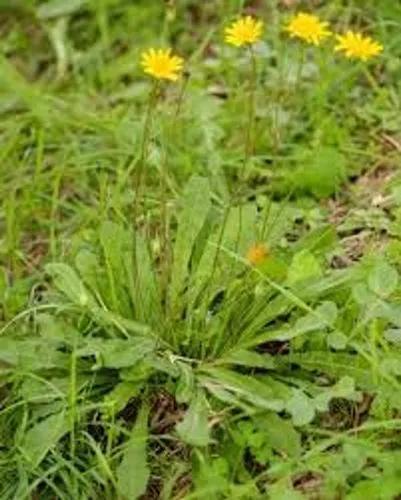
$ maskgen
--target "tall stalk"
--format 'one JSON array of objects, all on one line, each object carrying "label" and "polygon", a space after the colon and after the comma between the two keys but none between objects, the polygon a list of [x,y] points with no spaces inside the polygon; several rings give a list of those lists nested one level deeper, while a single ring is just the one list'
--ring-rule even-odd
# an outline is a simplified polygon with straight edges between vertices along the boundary
[{"label": "tall stalk", "polygon": [[[172,253],[169,236],[168,205],[168,192],[169,188],[168,183],[168,157],[167,150],[169,139],[163,126],[164,145],[163,150],[163,157],[161,163],[160,188],[161,192],[161,249],[160,253],[162,257],[161,282],[161,287],[162,295],[165,294],[165,310],[168,311],[168,295],[166,292],[168,284],[169,274],[169,270],[171,267]],[[176,103],[171,122],[169,124],[169,130],[175,130],[175,126],[180,112],[188,81],[188,78],[185,78],[181,86]]]},{"label": "tall stalk", "polygon": [[[152,120],[153,114],[156,108],[159,95],[160,85],[157,80],[153,85],[150,91],[146,111],[139,159],[133,174],[134,201],[133,208],[133,262],[134,284],[136,290],[135,294],[138,302],[142,302],[142,292],[139,288],[138,281],[137,235],[138,227],[137,221],[139,213],[139,209],[142,185],[143,181],[145,168],[148,155],[148,149],[150,137]],[[136,302],[135,307],[141,307],[141,304]]]},{"label": "tall stalk", "polygon": [[242,232],[243,217],[242,210],[243,209],[241,197],[241,191],[242,185],[245,185],[246,173],[247,168],[254,149],[255,106],[255,102],[257,82],[257,68],[255,54],[252,46],[250,46],[249,51],[251,64],[250,69],[249,84],[250,86],[248,100],[248,115],[244,148],[244,156],[241,169],[238,178],[238,186],[235,197],[237,202],[239,203],[239,212],[238,231],[235,251],[238,251]]},{"label": "tall stalk", "polygon": [[136,228],[142,186],[144,175],[145,166],[148,154],[148,150],[151,128],[153,114],[156,108],[159,95],[160,86],[157,80],[153,85],[150,91],[146,111],[141,145],[139,158],[133,175],[134,193],[133,218],[134,228]]},{"label": "tall stalk", "polygon": [[255,55],[253,47],[249,47],[250,60],[251,62],[250,67],[249,84],[250,86],[248,98],[248,116],[246,128],[244,156],[239,176],[240,183],[243,181],[246,173],[246,167],[247,167],[254,148],[254,135],[255,113],[255,102],[257,82],[257,68]]},{"label": "tall stalk", "polygon": [[239,201],[239,224],[235,251],[238,250],[242,229],[242,207],[240,197],[242,184],[245,180],[246,169],[253,152],[254,146],[254,135],[255,109],[255,102],[257,83],[257,65],[254,51],[251,45],[249,51],[251,64],[250,64],[248,106],[248,115],[247,122],[244,145],[244,156],[240,172],[238,176],[238,186],[230,200],[225,207],[223,214],[223,219],[217,242],[215,255],[213,261],[211,273],[205,285],[206,290],[208,288],[208,284],[213,282],[213,278],[217,268],[218,260],[226,226],[228,221],[229,215],[234,203]]}]

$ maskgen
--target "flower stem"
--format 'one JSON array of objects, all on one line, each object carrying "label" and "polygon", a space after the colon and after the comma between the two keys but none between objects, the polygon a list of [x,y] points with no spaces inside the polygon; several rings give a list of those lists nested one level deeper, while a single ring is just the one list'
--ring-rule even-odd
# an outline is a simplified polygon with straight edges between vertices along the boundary
[{"label": "flower stem", "polygon": [[157,105],[157,101],[159,96],[159,83],[156,81],[151,90],[149,95],[144,124],[142,140],[139,159],[134,172],[133,179],[135,198],[134,197],[133,216],[134,228],[137,224],[138,212],[143,181],[144,173],[144,169],[148,154],[148,149],[151,129],[151,125],[153,113]]},{"label": "flower stem", "polygon": [[224,235],[229,216],[235,202],[239,203],[239,218],[237,238],[235,245],[235,250],[238,251],[239,244],[242,231],[242,217],[241,192],[242,186],[245,181],[246,169],[254,149],[253,138],[253,133],[255,118],[255,101],[257,81],[257,67],[255,55],[251,45],[249,49],[251,63],[249,80],[250,86],[248,98],[248,115],[246,132],[244,144],[244,156],[240,172],[238,176],[238,186],[231,197],[231,199],[224,208],[223,218],[217,240],[216,251],[213,260],[211,272],[209,277],[205,284],[205,294],[207,289],[212,287],[213,279],[217,268],[222,242],[223,244]]},{"label": "flower stem", "polygon": [[243,215],[242,213],[241,192],[242,186],[245,185],[246,171],[250,159],[253,153],[254,147],[255,110],[255,103],[257,80],[257,68],[255,55],[252,45],[249,49],[251,64],[249,81],[250,81],[249,99],[248,102],[248,117],[245,141],[244,157],[239,177],[238,187],[236,195],[239,205],[239,211],[238,232],[235,250],[238,251],[242,232]]},{"label": "flower stem", "polygon": [[255,54],[251,45],[249,49],[251,64],[249,82],[250,82],[250,86],[248,104],[248,116],[245,141],[244,157],[239,177],[239,182],[244,181],[246,170],[248,164],[254,148],[253,140],[254,136],[255,110],[255,102],[257,78],[257,68]]},{"label": "flower stem", "polygon": [[159,82],[156,81],[150,91],[148,101],[144,122],[143,134],[140,152],[140,156],[134,170],[133,177],[134,200],[133,207],[133,264],[134,286],[136,290],[136,299],[135,308],[142,308],[142,291],[138,285],[138,276],[140,263],[138,261],[137,237],[138,225],[138,216],[142,186],[143,182],[145,166],[148,155],[148,149],[150,137],[153,112],[156,108],[159,95]]},{"label": "flower stem", "polygon": [[[165,309],[167,313],[168,307],[167,291],[169,276],[169,269],[171,268],[172,252],[169,235],[168,204],[169,176],[168,178],[168,154],[167,150],[170,140],[165,128],[163,127],[164,144],[163,147],[163,157],[161,163],[160,188],[161,192],[161,261],[162,265],[161,274],[161,292],[165,297]],[[178,117],[180,113],[188,81],[187,77],[183,82],[180,89],[171,121],[169,121],[169,131],[175,131]]]}]

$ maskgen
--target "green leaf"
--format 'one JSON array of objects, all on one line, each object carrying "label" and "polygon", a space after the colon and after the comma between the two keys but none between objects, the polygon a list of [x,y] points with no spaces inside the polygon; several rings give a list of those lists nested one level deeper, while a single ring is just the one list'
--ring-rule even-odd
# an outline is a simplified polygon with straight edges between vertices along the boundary
[{"label": "green leaf", "polygon": [[356,392],[354,379],[348,376],[345,376],[340,379],[338,383],[323,392],[316,397],[314,401],[316,409],[321,412],[329,411],[329,404],[331,400],[335,398],[346,399],[352,401],[361,401],[361,395]]},{"label": "green leaf", "polygon": [[298,432],[294,428],[290,420],[286,420],[271,412],[258,417],[253,418],[258,429],[265,432],[265,439],[274,450],[280,454],[284,454],[289,457],[299,457],[301,453],[301,438]]},{"label": "green leaf", "polygon": [[327,301],[318,306],[312,314],[312,312],[298,319],[295,324],[281,329],[262,334],[254,339],[259,343],[274,340],[284,341],[293,339],[301,335],[326,329],[334,324],[338,313],[337,307],[335,303]]},{"label": "green leaf", "polygon": [[363,441],[352,441],[344,444],[343,447],[344,461],[348,470],[350,474],[354,474],[362,470],[366,463],[369,458],[370,452],[369,446]]},{"label": "green leaf", "polygon": [[18,390],[19,395],[27,401],[32,401],[39,404],[44,402],[47,403],[57,399],[65,399],[68,393],[70,380],[66,377],[62,378],[57,378],[43,379],[39,377],[37,378],[25,378]]},{"label": "green leaf", "polygon": [[[266,202],[263,215],[266,237],[266,241],[269,247],[272,248],[278,246],[287,233],[292,229],[293,223],[296,216],[297,212],[291,205],[283,202],[282,201],[277,203],[269,199]],[[252,232],[254,238],[254,231],[253,233]]]},{"label": "green leaf", "polygon": [[[146,241],[140,235],[136,235],[136,261],[137,269],[135,277],[135,282],[133,282],[131,288],[135,303],[137,316],[139,320],[154,326],[159,325],[161,320],[161,300],[160,291],[156,277],[149,250]],[[126,266],[132,266],[132,262],[126,259]],[[127,267],[127,273],[131,272]]]},{"label": "green leaf", "polygon": [[302,250],[294,255],[288,271],[288,283],[291,285],[307,280],[322,277],[322,272],[321,267],[318,261],[311,252],[306,250]]},{"label": "green leaf", "polygon": [[368,499],[387,500],[391,500],[397,498],[401,492],[400,481],[400,474],[393,474],[395,475],[384,477],[381,474],[379,478],[373,479],[363,480],[357,483],[351,492],[346,496],[347,500],[364,500]]},{"label": "green leaf", "polygon": [[106,273],[108,280],[108,288],[105,292],[109,298],[108,303],[113,311],[121,314],[126,317],[132,316],[132,311],[126,291],[129,287],[129,278],[131,275],[133,256],[133,249],[132,244],[133,238],[129,231],[120,225],[109,221],[102,222],[99,232],[99,237],[103,252]]},{"label": "green leaf", "polygon": [[0,300],[2,304],[4,302],[9,286],[7,272],[5,268],[1,267],[0,268]]},{"label": "green leaf", "polygon": [[[228,270],[232,273],[232,269],[244,267],[241,263],[235,263],[230,257],[229,262],[230,268],[228,269],[224,264],[229,259],[221,249],[222,248],[245,254],[251,244],[254,243],[255,233],[254,235],[257,214],[256,207],[250,204],[246,204],[241,207],[241,211],[238,207],[231,207],[223,218],[220,224],[216,225],[214,231],[210,231],[210,237],[208,238],[200,256],[198,264],[192,271],[190,285],[191,300],[195,301],[197,297],[202,301],[205,287],[215,287],[215,294],[220,290],[220,275]],[[219,263],[224,265],[216,266],[216,259],[219,255]],[[214,278],[213,283],[210,283],[210,277],[213,273]]]},{"label": "green leaf", "polygon": [[14,366],[18,366],[24,369],[24,371],[32,371],[56,368],[61,369],[68,367],[69,360],[69,356],[57,350],[57,344],[49,343],[46,339],[28,340],[16,340],[5,337],[0,339],[0,361]]},{"label": "green leaf", "polygon": [[310,313],[296,321],[295,329],[304,332],[315,330],[320,328],[324,328],[333,325],[336,319],[338,314],[338,310],[335,302],[325,301],[315,309],[314,313]]},{"label": "green leaf", "polygon": [[290,480],[286,479],[272,485],[269,489],[269,500],[305,500],[305,496],[298,491],[294,489],[292,485]]},{"label": "green leaf", "polygon": [[[221,241],[222,246],[230,250],[235,251],[243,255],[245,254],[251,245],[255,243],[255,227],[257,216],[257,211],[254,204],[245,204],[240,207],[231,207],[229,211],[223,234]],[[218,225],[217,232],[217,241],[220,237],[221,227]]]},{"label": "green leaf", "polygon": [[330,333],[327,337],[327,342],[328,346],[335,350],[343,350],[346,348],[348,341],[348,337],[343,333],[339,331],[335,331]]},{"label": "green leaf", "polygon": [[122,461],[117,468],[117,482],[119,490],[124,497],[128,500],[135,500],[145,493],[150,474],[149,468],[147,462],[148,419],[148,415],[149,411],[148,407],[144,405],[140,410],[130,437],[128,442],[124,450]]},{"label": "green leaf", "polygon": [[232,352],[223,358],[218,360],[218,364],[232,364],[241,366],[245,366],[257,368],[262,368],[271,370],[275,369],[275,364],[273,356],[267,353],[262,354],[252,351],[244,349],[240,349]]},{"label": "green leaf", "polygon": [[50,0],[43,3],[37,8],[37,16],[41,19],[48,19],[60,16],[70,15],[79,10],[86,4],[88,0]]},{"label": "green leaf", "polygon": [[298,165],[290,180],[296,190],[309,192],[318,198],[327,197],[336,193],[340,188],[341,184],[346,178],[346,161],[344,155],[334,148],[324,146],[320,146],[312,150],[304,148],[300,149],[299,160]]},{"label": "green leaf", "polygon": [[[47,272],[52,276],[55,286],[70,299],[72,303],[81,307],[88,309],[96,322],[115,326],[126,334],[127,331],[135,333],[144,334],[150,331],[149,326],[129,319],[119,314],[100,307],[92,294],[87,288],[74,269],[67,265],[63,264],[48,264],[46,267]],[[112,293],[115,299],[114,302],[117,310],[125,308],[115,304],[123,301],[124,294],[122,292],[126,289],[119,284],[117,298],[117,287]],[[115,286],[113,270],[110,270],[110,287]]]},{"label": "green leaf", "polygon": [[60,343],[73,344],[80,334],[75,328],[66,321],[59,317],[46,313],[39,313],[36,318],[36,323],[38,326],[40,336],[45,340],[55,343]]},{"label": "green leaf", "polygon": [[389,356],[385,358],[381,361],[380,365],[383,371],[396,376],[401,376],[401,356],[397,356],[395,352],[394,354]]},{"label": "green leaf", "polygon": [[22,452],[30,463],[33,469],[37,467],[45,457],[49,450],[57,444],[57,443],[68,430],[68,420],[65,412],[61,412],[44,419],[29,429],[25,435],[22,442]]},{"label": "green leaf", "polygon": [[[230,481],[230,466],[226,457],[211,457],[202,455],[199,449],[193,458],[193,475],[194,487],[193,498],[197,500],[202,500],[227,498],[227,492],[234,493],[231,487],[229,491]],[[245,497],[234,495],[230,497],[238,500]],[[173,495],[164,498],[173,498]]]},{"label": "green leaf", "polygon": [[155,350],[156,343],[152,338],[135,337],[128,339],[99,339],[95,338],[86,340],[84,346],[77,350],[77,356],[84,357],[93,355],[100,359],[104,367],[111,368],[123,368],[133,366],[149,354]]},{"label": "green leaf", "polygon": [[397,346],[401,345],[401,329],[399,328],[390,328],[384,332],[384,337],[390,342],[397,345]]},{"label": "green leaf", "polygon": [[325,225],[309,231],[308,231],[306,235],[298,240],[294,245],[293,249],[297,252],[303,250],[307,250],[311,252],[315,252],[324,253],[329,251],[334,246],[337,241],[337,234],[335,228],[331,225]]},{"label": "green leaf", "polygon": [[399,276],[397,270],[392,266],[384,261],[378,263],[373,269],[369,276],[368,280],[369,288],[375,293],[383,298],[389,297],[396,289],[398,285],[399,280]]},{"label": "green leaf", "polygon": [[197,239],[205,223],[211,207],[209,185],[207,179],[195,176],[187,183],[181,202],[181,211],[178,222],[178,227],[175,245],[174,246],[174,260],[172,272],[172,279],[170,289],[173,307],[177,307],[179,302],[180,296],[184,288],[188,278],[190,269],[189,268],[191,259]]},{"label": "green leaf", "polygon": [[357,283],[352,289],[352,296],[356,303],[362,307],[370,307],[370,304],[374,304],[377,300],[377,296],[367,287],[365,283]]},{"label": "green leaf", "polygon": [[291,414],[294,425],[298,426],[302,426],[307,424],[311,422],[315,415],[315,408],[313,402],[313,400],[306,396],[304,392],[299,390],[293,389],[293,394],[291,398],[287,403],[286,407],[287,411]]},{"label": "green leaf", "polygon": [[178,403],[188,403],[191,399],[193,394],[194,386],[194,376],[192,368],[187,364],[178,361],[177,365],[180,371],[180,376],[176,388],[176,392],[175,396]]},{"label": "green leaf", "polygon": [[93,319],[99,323],[103,323],[107,325],[112,325],[116,327],[126,335],[129,333],[136,335],[143,336],[149,335],[151,333],[151,329],[149,325],[146,325],[133,320],[122,317],[119,315],[109,311],[97,308],[92,311]]},{"label": "green leaf", "polygon": [[104,398],[103,402],[102,409],[106,414],[109,413],[112,415],[116,415],[118,413],[123,410],[123,409],[131,399],[139,395],[141,385],[135,382],[123,381],[114,386],[113,390],[108,393]]},{"label": "green leaf", "polygon": [[204,387],[211,391],[218,398],[216,388],[225,391],[222,393],[232,393],[238,398],[249,404],[253,405],[260,408],[276,411],[282,411],[289,396],[290,392],[287,386],[276,381],[270,377],[266,377],[261,380],[253,376],[243,375],[227,369],[215,368],[209,368],[205,371],[210,377],[199,377]]},{"label": "green leaf", "polygon": [[185,415],[182,421],[176,425],[176,429],[178,434],[185,442],[194,446],[198,446],[202,447],[208,445],[210,439],[209,435],[208,418],[208,409],[205,396],[202,390],[198,389],[195,394]]},{"label": "green leaf", "polygon": [[71,302],[82,307],[87,307],[90,309],[97,309],[97,303],[93,296],[87,289],[77,273],[68,265],[60,263],[51,263],[46,266],[46,270],[53,279],[55,286],[69,298]]},{"label": "green leaf", "polygon": [[101,266],[99,259],[95,254],[87,249],[83,249],[78,252],[75,258],[75,266],[86,285],[90,288],[93,293],[99,292],[101,289],[100,281],[100,277],[103,273],[103,266]]},{"label": "green leaf", "polygon": [[345,353],[335,353],[324,351],[310,351],[305,353],[293,354],[281,356],[280,361],[285,362],[290,365],[297,364],[307,370],[316,371],[336,378],[340,378],[346,375],[352,378],[365,390],[374,390],[376,386],[370,365],[363,357]]}]

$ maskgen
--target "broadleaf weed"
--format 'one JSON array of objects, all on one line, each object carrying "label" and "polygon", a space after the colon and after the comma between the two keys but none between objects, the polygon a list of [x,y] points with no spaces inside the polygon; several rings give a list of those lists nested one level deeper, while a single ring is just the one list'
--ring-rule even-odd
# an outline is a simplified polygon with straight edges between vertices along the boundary
[{"label": "broadleaf weed", "polygon": [[7,7],[3,31],[4,45],[0,62],[1,161],[0,258],[0,402],[0,497],[49,499],[204,498],[394,498],[401,493],[399,477],[400,383],[399,178],[394,171],[399,162],[397,99],[400,46],[398,11],[393,2],[367,2],[363,9],[354,3],[336,1],[313,12],[296,12],[291,2],[260,2],[260,6],[235,1],[169,2],[163,7],[140,1],[32,2]]}]

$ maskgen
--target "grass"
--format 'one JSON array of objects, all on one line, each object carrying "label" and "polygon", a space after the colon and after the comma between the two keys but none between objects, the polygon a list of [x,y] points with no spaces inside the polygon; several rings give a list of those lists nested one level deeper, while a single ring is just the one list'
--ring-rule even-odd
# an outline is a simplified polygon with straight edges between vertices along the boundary
[{"label": "grass", "polygon": [[[401,8],[391,0],[308,2],[247,2],[230,0],[163,2],[113,0],[29,2],[0,2],[0,111],[1,115],[0,220],[0,497],[6,499],[197,499],[324,499],[397,498],[401,494],[400,465],[401,288],[400,105]],[[367,64],[354,63],[332,53],[332,43],[312,50],[282,34],[282,25],[299,9],[315,12],[340,33],[349,27],[369,33],[384,45],[384,54]],[[140,71],[140,55],[147,47],[169,45],[185,59],[186,73],[179,83],[163,85],[146,123],[146,109],[153,83]],[[255,47],[255,77],[248,51],[225,46],[222,32],[241,11],[265,20],[264,40]]]}]

